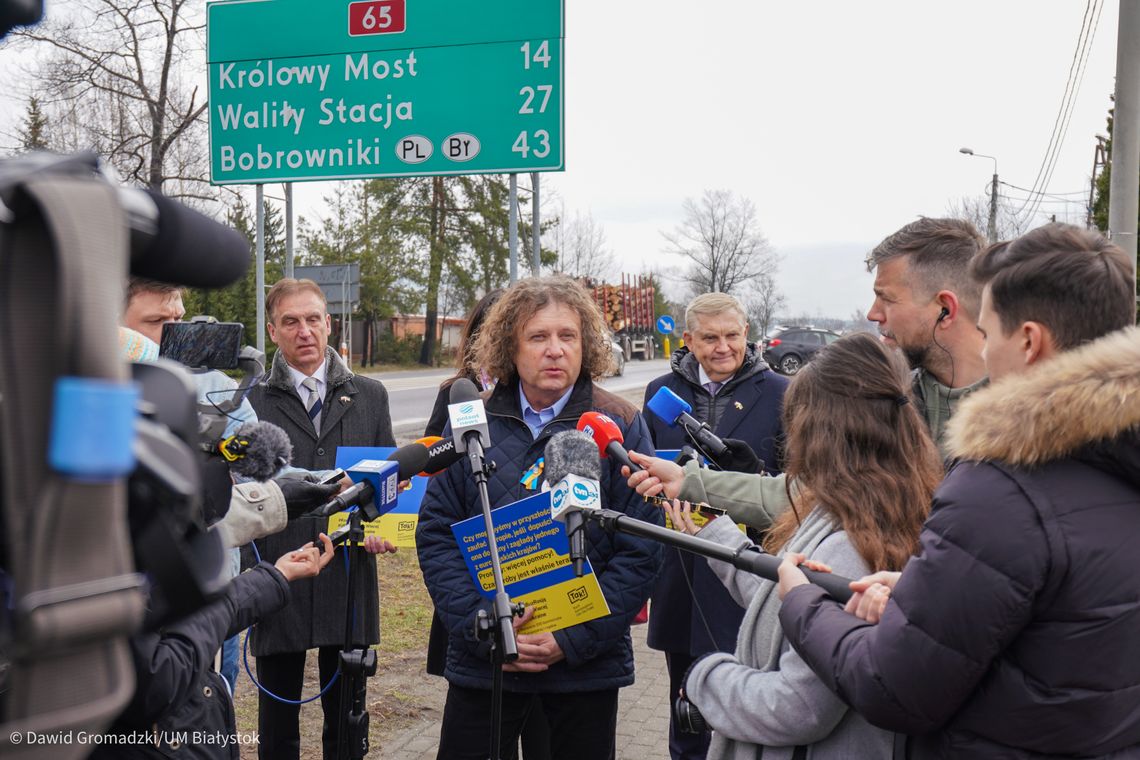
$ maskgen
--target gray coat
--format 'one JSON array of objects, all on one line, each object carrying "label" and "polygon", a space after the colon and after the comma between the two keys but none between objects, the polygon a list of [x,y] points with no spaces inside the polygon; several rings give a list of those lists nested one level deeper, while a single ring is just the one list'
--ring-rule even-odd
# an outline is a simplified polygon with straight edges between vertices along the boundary
[{"label": "gray coat", "polygon": [[[813,672],[785,640],[777,617],[780,605],[775,582],[764,580],[721,561],[708,562],[739,604],[748,606],[739,633],[735,656],[716,652],[696,661],[687,676],[684,690],[715,730],[708,755],[709,760],[756,760],[758,747],[763,747],[763,760],[791,760],[796,746],[805,746],[810,760],[833,760],[891,758],[893,746],[893,734],[870,726],[863,718],[848,708]],[[807,515],[783,551],[798,551],[831,566],[836,573],[857,578],[870,572],[844,533],[818,508]],[[734,548],[752,544],[728,519],[716,519],[699,532],[700,536]]]},{"label": "gray coat", "polygon": [[[353,375],[331,348],[327,350],[327,388],[320,434],[316,433],[281,352],[276,353],[268,379],[250,392],[249,399],[260,419],[281,426],[289,436],[293,446],[293,466],[316,470],[333,468],[338,446],[394,446],[387,391],[378,381]],[[262,619],[252,632],[251,647],[255,656],[297,652],[320,646],[341,646],[344,642],[345,607],[347,598],[346,573],[342,557],[337,557],[319,576],[291,583],[292,601],[287,607]],[[372,644],[379,642],[379,619],[375,556],[367,555],[355,600],[358,607],[353,635],[355,645]],[[283,531],[256,542],[261,559],[273,563],[281,555],[317,538],[320,531],[327,530],[327,519],[303,518],[291,521]]]}]

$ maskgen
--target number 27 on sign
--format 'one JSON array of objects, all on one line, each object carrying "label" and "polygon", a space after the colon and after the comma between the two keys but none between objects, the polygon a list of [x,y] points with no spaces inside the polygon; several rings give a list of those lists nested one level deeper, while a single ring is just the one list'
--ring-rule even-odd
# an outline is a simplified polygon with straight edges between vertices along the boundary
[{"label": "number 27 on sign", "polygon": [[365,2],[354,2],[349,4],[349,36],[397,33],[404,32],[406,27],[405,0],[369,0]]}]

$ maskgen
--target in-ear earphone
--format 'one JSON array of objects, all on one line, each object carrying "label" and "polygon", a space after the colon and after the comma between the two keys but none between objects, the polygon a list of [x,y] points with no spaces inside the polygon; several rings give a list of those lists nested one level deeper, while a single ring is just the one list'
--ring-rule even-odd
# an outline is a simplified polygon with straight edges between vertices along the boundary
[{"label": "in-ear earphone", "polygon": [[936,323],[939,323],[950,315],[949,309],[946,307],[942,307],[941,311],[937,319],[936,318]]}]

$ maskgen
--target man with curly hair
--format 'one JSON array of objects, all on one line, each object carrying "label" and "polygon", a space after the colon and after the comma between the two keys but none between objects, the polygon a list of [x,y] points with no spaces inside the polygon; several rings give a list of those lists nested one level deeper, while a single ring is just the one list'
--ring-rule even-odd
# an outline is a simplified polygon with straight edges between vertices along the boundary
[{"label": "man with curly hair", "polygon": [[[583,287],[567,276],[527,279],[512,286],[490,310],[476,343],[477,364],[500,381],[485,398],[490,442],[485,455],[497,465],[487,485],[493,508],[532,496],[542,479],[533,476],[552,434],[574,428],[582,413],[595,410],[613,418],[623,432],[626,448],[648,453],[653,449],[646,423],[634,406],[593,384],[613,362],[607,331],[599,311]],[[622,535],[608,535],[592,524],[587,533],[589,558],[610,608],[611,615],[550,633],[518,635],[519,660],[504,666],[503,748],[516,747],[519,730],[531,709],[540,709],[550,723],[552,758],[614,758],[618,689],[633,683],[634,661],[628,626],[648,597],[660,565],[661,549],[653,542]],[[416,542],[425,583],[449,634],[445,671],[449,686],[441,730],[438,758],[450,760],[486,759],[489,737],[492,669],[486,646],[476,639],[473,627],[479,608],[490,609],[471,578],[451,530],[454,522],[481,514],[480,496],[466,457],[430,483],[421,510]],[[613,460],[603,462],[601,485],[604,506],[660,525],[661,512],[645,503],[626,484]]]}]

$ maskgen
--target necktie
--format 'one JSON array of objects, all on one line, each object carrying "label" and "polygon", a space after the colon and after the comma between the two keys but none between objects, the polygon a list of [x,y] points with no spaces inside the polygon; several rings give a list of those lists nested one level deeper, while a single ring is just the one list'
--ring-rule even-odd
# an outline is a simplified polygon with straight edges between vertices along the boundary
[{"label": "necktie", "polygon": [[715,396],[719,389],[723,384],[719,382],[711,381],[704,384],[704,388],[709,392],[711,396]]},{"label": "necktie", "polygon": [[318,381],[313,377],[307,377],[302,381],[302,385],[309,391],[306,403],[307,412],[316,432],[319,434],[320,430],[320,418],[322,407],[322,400],[318,393]]}]

